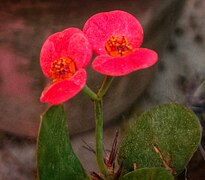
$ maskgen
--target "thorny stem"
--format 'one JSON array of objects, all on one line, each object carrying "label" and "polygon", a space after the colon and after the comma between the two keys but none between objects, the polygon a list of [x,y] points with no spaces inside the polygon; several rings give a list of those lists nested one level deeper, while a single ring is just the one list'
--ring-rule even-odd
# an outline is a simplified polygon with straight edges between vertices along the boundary
[{"label": "thorny stem", "polygon": [[97,97],[100,99],[96,99],[94,102],[95,108],[95,112],[96,130],[96,156],[98,165],[101,172],[107,180],[108,178],[109,180],[109,174],[106,166],[104,161],[103,152],[103,98],[111,84],[113,79],[113,77],[109,76],[105,76],[105,77],[101,86],[97,93]]},{"label": "thorny stem", "polygon": [[106,177],[108,176],[107,169],[104,162],[103,153],[103,113],[102,109],[103,105],[102,99],[100,100],[96,100],[94,101],[95,113],[96,129],[95,134],[96,132],[95,138],[96,136],[96,155],[98,166],[102,174]]},{"label": "thorny stem", "polygon": [[103,176],[107,179],[109,179],[109,175],[108,170],[104,161],[103,150],[103,98],[111,84],[113,77],[109,76],[105,76],[104,80],[100,88],[97,93],[93,92],[87,85],[83,88],[84,93],[89,96],[94,103],[95,120],[96,126],[95,134],[96,142],[96,158],[99,169]]}]

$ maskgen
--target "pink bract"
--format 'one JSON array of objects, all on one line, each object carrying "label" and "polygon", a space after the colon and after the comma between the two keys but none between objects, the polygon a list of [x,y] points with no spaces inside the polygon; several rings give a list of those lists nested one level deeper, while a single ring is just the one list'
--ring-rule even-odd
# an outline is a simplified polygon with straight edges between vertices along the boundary
[{"label": "pink bract", "polygon": [[82,31],[76,28],[68,28],[61,32],[58,32],[48,37],[44,44],[43,44],[40,55],[40,63],[42,70],[45,75],[45,76],[50,77],[50,68],[51,64],[53,61],[62,57],[68,57],[74,60],[77,66],[77,68],[84,68],[89,63],[92,56],[92,52],[91,49],[90,44],[87,39],[84,35]]},{"label": "pink bract", "polygon": [[46,102],[50,104],[58,104],[62,103],[71,98],[81,91],[81,90],[84,86],[86,82],[86,71],[83,69],[79,69],[72,78],[68,80],[64,80],[54,83],[50,84],[47,88],[46,87],[42,93],[41,98],[40,97],[41,102]]},{"label": "pink bract", "polygon": [[120,76],[128,74],[134,71],[150,67],[151,66],[155,63],[158,56],[156,52],[152,50],[144,48],[140,48],[133,53],[126,56],[120,57],[112,57],[108,55],[103,55],[97,56],[92,64],[92,67],[97,71],[103,74],[105,74],[111,76]]},{"label": "pink bract", "polygon": [[[40,55],[40,64],[44,75],[50,78],[53,78],[51,68],[54,62],[59,60],[61,64],[60,64],[57,70],[62,69],[60,66],[65,62],[61,59],[69,59],[68,62],[72,61],[72,66],[75,65],[75,67],[70,67],[75,70],[72,77],[65,76],[61,76],[64,78],[59,78],[53,79],[53,81],[46,87],[42,93],[40,98],[41,102],[46,102],[52,104],[59,104],[64,102],[76,95],[83,88],[85,84],[87,79],[86,75],[86,71],[84,69],[90,61],[92,56],[92,50],[90,44],[87,39],[84,35],[82,31],[76,28],[68,28],[61,32],[58,32],[48,37],[42,47]],[[68,71],[67,67],[65,67],[65,71]],[[69,63],[67,66],[71,66]],[[55,71],[55,66],[54,69]],[[63,71],[64,73],[64,68]]]},{"label": "pink bract", "polygon": [[[95,70],[103,74],[113,76],[120,76],[128,74],[134,71],[150,67],[157,62],[158,56],[156,52],[150,49],[140,48],[143,40],[143,30],[141,25],[137,19],[132,15],[126,12],[119,10],[114,11],[106,12],[99,13],[90,17],[87,21],[84,26],[83,31],[88,39],[94,51],[98,56],[93,60],[92,66]],[[121,44],[119,47],[119,42]]]}]

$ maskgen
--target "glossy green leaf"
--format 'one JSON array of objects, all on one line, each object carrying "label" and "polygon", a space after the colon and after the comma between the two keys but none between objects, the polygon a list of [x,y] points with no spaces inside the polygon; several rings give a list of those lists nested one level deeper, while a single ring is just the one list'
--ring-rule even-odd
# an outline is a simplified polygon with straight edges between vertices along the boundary
[{"label": "glossy green leaf", "polygon": [[121,180],[174,180],[174,177],[170,174],[169,170],[168,172],[165,168],[157,167],[153,167],[155,168],[144,168],[138,169],[127,174],[122,177]]},{"label": "glossy green leaf", "polygon": [[138,168],[149,167],[164,167],[174,174],[180,173],[186,166],[193,154],[196,150],[198,146],[201,139],[201,127],[198,119],[196,115],[190,110],[179,104],[172,103],[155,107],[142,114],[139,118],[137,118],[132,127],[122,142],[121,146],[119,150],[119,155],[118,157],[119,163],[122,163],[126,172],[132,171],[135,164]]},{"label": "glossy green leaf", "polygon": [[53,106],[42,116],[41,123],[38,140],[37,149],[37,156],[38,176],[40,180],[65,180],[69,179],[76,180],[82,180],[86,179],[86,174],[80,162],[74,153],[68,136],[67,118],[62,105]]}]

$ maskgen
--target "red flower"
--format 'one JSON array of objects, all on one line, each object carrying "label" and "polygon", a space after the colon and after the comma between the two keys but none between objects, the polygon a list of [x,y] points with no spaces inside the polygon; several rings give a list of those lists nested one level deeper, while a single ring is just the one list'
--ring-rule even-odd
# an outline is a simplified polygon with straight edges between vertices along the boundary
[{"label": "red flower", "polygon": [[144,48],[140,48],[143,38],[143,30],[140,24],[136,18],[130,14],[126,12],[118,10],[114,10],[116,11],[105,12],[97,14],[88,19],[84,26],[83,31],[87,37],[90,42],[95,53],[99,55],[95,59],[92,64],[93,68],[100,73],[112,76],[122,76],[137,70],[146,68],[151,66],[157,62],[158,56],[156,52],[152,50]]},{"label": "red flower", "polygon": [[43,73],[48,77],[52,79],[52,83],[47,86],[42,93],[40,98],[41,102],[46,102],[52,104],[58,104],[62,103],[76,95],[84,86],[86,82],[87,77],[86,76],[85,66],[87,66],[90,61],[92,54],[92,50],[88,41],[84,35],[79,29],[75,28],[69,28],[61,32],[58,32],[48,37],[43,46],[41,50],[40,59],[40,63]]}]

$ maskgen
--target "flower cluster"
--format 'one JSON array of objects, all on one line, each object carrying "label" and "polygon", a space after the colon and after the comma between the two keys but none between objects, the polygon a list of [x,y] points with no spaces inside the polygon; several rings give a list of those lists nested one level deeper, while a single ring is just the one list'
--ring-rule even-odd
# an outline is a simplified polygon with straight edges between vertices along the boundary
[{"label": "flower cluster", "polygon": [[58,32],[48,37],[43,45],[40,56],[40,63],[42,70],[46,77],[51,78],[52,82],[45,88],[41,95],[40,101],[52,104],[59,104],[64,102],[76,95],[76,94],[82,90],[86,83],[87,78],[85,68],[91,62],[92,52],[93,50],[97,55],[93,61],[92,64],[93,69],[98,72],[110,76],[122,76],[130,73],[134,71],[150,67],[157,62],[158,56],[156,52],[150,49],[144,48],[140,48],[143,40],[143,30],[138,20],[132,15],[126,12],[118,10],[114,11],[99,13],[89,18],[85,24],[82,31],[76,28],[68,28],[61,32]]}]

